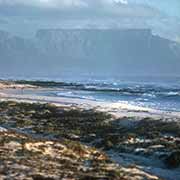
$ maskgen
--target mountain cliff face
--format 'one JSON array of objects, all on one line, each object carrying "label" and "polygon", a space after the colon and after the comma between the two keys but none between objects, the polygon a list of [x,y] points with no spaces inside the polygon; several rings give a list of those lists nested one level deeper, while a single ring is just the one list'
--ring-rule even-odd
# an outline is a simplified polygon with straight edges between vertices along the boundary
[{"label": "mountain cliff face", "polygon": [[[84,59],[84,61],[90,60],[92,62],[101,64],[103,61],[107,61],[111,62],[115,60],[121,64],[125,58],[125,61],[136,59],[138,55],[142,56],[143,49],[148,50],[152,36],[150,30],[126,30],[122,31],[116,30],[39,30],[36,35],[36,39],[38,40],[38,44],[41,44],[42,50],[48,54],[52,54],[57,55],[61,57],[68,57],[69,60],[74,59]],[[136,45],[139,44],[139,46]]]},{"label": "mountain cliff face", "polygon": [[1,53],[0,62],[0,70],[3,71],[5,66],[7,69],[11,63],[11,70],[15,72],[21,66],[25,70],[24,73],[31,72],[42,74],[49,69],[49,73],[54,72],[62,71],[65,69],[75,69],[93,72],[110,72],[118,74],[129,73],[151,73],[159,74],[164,73],[174,73],[179,72],[180,62],[180,45],[176,43],[160,37],[152,35],[151,31],[147,29],[111,30],[98,30],[94,29],[90,30],[66,29],[46,29],[38,31],[33,39],[24,39],[20,37],[12,36],[6,32],[0,31],[0,55]]},{"label": "mountain cliff face", "polygon": [[32,67],[35,62],[35,58],[37,60],[39,56],[39,53],[33,41],[31,40],[20,38],[22,37],[13,36],[6,32],[0,31],[0,71],[9,74],[22,71],[25,69],[27,70]]}]

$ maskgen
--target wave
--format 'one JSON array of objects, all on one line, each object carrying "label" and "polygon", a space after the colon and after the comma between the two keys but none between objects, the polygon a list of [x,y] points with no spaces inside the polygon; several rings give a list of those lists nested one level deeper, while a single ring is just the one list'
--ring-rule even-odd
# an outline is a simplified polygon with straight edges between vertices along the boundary
[{"label": "wave", "polygon": [[[111,83],[103,82],[86,83],[78,82],[65,82],[45,81],[18,81],[16,82],[21,83],[25,84],[25,83],[38,86],[53,88],[60,88],[71,91],[85,91],[92,92],[96,93],[96,92],[105,94],[109,94],[127,96],[141,96],[150,98],[163,97],[180,97],[180,87],[173,87],[169,86],[165,87],[157,85],[141,84],[123,84],[115,82],[109,82]],[[64,96],[70,96],[75,97],[73,96],[78,96],[79,93],[75,94],[71,94],[70,91],[68,95],[68,93],[64,94]],[[83,98],[87,96],[85,94],[85,96]],[[63,96],[63,94],[60,95]]]},{"label": "wave", "polygon": [[86,95],[82,95],[77,93],[75,93],[68,91],[70,92],[59,92],[55,94],[56,96],[63,97],[73,98],[84,99],[92,100],[96,100],[94,97]]},{"label": "wave", "polygon": [[168,92],[163,95],[170,96],[180,96],[180,92]]},{"label": "wave", "polygon": [[180,89],[167,89],[156,87],[151,88],[147,87],[130,87],[126,88],[114,87],[109,87],[95,86],[83,85],[85,86],[72,87],[72,89],[76,90],[89,91],[93,92],[108,93],[127,96],[143,96],[151,98],[162,97],[180,97]]},{"label": "wave", "polygon": [[[138,84],[110,82],[111,83],[103,82],[65,82],[43,81],[32,81],[31,84],[34,85],[41,86],[47,88],[47,95],[54,96],[69,98],[83,99],[88,100],[108,102],[118,102],[125,101],[129,104],[136,105],[143,107],[153,108],[161,110],[174,111],[179,111],[180,105],[180,85],[176,84],[172,86],[172,84],[147,84],[149,83],[143,84]],[[30,84],[31,83],[20,81],[24,83]]]},{"label": "wave", "polygon": [[172,91],[168,92],[162,92],[158,94],[159,96],[169,98],[180,98],[180,91],[176,92]]}]

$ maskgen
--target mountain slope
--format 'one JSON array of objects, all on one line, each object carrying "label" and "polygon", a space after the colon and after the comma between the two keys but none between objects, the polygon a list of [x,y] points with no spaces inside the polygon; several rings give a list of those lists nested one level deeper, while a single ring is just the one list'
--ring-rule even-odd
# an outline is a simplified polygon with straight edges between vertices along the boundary
[{"label": "mountain slope", "polygon": [[111,29],[107,30],[86,29],[82,30],[74,29],[43,29],[38,31],[33,39],[24,39],[20,37],[11,36],[7,32],[0,31],[0,55],[1,53],[0,61],[1,65],[0,70],[2,71],[9,68],[10,63],[12,71],[20,70],[20,66],[23,66],[23,73],[32,73],[45,75],[48,69],[50,74],[58,74],[58,71],[63,71],[69,69],[73,71],[86,72],[86,71],[95,73],[100,72],[100,73],[129,74],[170,74],[179,72],[180,62],[180,45],[169,40],[161,38],[162,37],[152,35],[151,31],[147,29],[138,29],[116,30]]}]

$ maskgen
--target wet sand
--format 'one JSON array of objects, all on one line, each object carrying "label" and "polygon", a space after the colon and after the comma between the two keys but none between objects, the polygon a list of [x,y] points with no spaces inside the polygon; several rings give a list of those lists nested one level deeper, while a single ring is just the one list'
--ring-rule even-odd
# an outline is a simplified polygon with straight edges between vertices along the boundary
[{"label": "wet sand", "polygon": [[170,118],[175,120],[176,118],[180,118],[180,112],[175,112],[163,111],[144,107],[136,106],[121,102],[116,103],[99,101],[83,99],[76,98],[56,97],[52,96],[42,95],[42,92],[47,92],[50,90],[47,88],[40,88],[34,87],[34,88],[26,86],[23,87],[23,91],[18,85],[16,88],[6,88],[0,89],[0,96],[1,100],[3,99],[8,100],[12,100],[24,102],[35,102],[48,103],[52,103],[58,106],[73,106],[85,109],[95,109],[99,111],[106,112],[107,112],[113,115],[117,118],[124,117],[124,116],[131,117],[150,117],[158,119],[159,118]]}]

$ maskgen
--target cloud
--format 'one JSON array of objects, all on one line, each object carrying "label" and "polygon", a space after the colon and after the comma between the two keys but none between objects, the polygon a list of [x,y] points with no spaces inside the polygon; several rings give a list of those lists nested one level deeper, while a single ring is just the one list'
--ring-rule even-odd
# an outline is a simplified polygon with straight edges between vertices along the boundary
[{"label": "cloud", "polygon": [[[2,12],[1,11],[6,13],[6,10],[9,14],[13,14],[14,11],[14,15],[20,15],[22,16],[26,14],[30,15],[39,14],[43,13],[43,10],[49,17],[50,15],[47,11],[52,12],[53,16],[56,12],[56,15],[64,13],[71,14],[71,17],[78,15],[79,17],[80,13],[82,17],[87,15],[88,13],[88,16],[97,16],[101,15],[108,16],[127,16],[134,17],[132,16],[145,17],[153,17],[161,14],[161,12],[154,7],[156,6],[150,6],[150,4],[148,0],[144,0],[144,4],[142,0],[0,0],[0,13]],[[5,6],[5,10],[4,12],[4,8]]]},{"label": "cloud", "polygon": [[176,16],[180,18],[180,1],[178,0],[168,0],[164,1],[160,0],[0,0],[0,6],[19,6],[32,7],[48,9],[60,9],[58,10],[65,9],[70,9],[74,8],[87,9],[92,8],[97,9],[98,7],[100,11],[104,9],[106,9],[123,6],[133,6],[137,6],[135,5],[142,6],[148,6],[155,9],[167,14],[171,16]]},{"label": "cloud", "polygon": [[75,7],[83,7],[87,6],[87,3],[83,0],[0,0],[0,5],[15,6],[19,6],[17,5],[24,6],[31,6],[45,8],[58,8]]},{"label": "cloud", "polygon": [[98,5],[103,5],[101,6],[107,5],[122,4],[126,4],[128,3],[127,0],[0,0],[0,5],[8,5],[12,6],[15,5],[32,6],[38,7],[51,8],[60,8],[77,7],[90,7]]},{"label": "cloud", "polygon": [[102,16],[111,17],[127,16],[134,17],[150,17],[155,16],[159,14],[154,8],[144,6],[140,6],[135,4],[130,4],[128,0],[25,0],[0,0],[0,14],[2,13],[10,15],[20,16],[24,16],[28,15],[29,16],[40,15],[45,14],[45,17],[50,16],[55,16],[59,17],[59,14],[62,15],[66,14],[72,18],[81,16],[83,18],[86,16],[91,17],[95,16],[98,17]]},{"label": "cloud", "polygon": [[180,1],[178,0],[163,0],[165,1],[161,0],[128,0],[128,3],[132,4],[132,3],[140,5],[147,5],[157,9],[162,12],[166,13],[167,15],[179,17],[180,19]]},{"label": "cloud", "polygon": [[115,4],[116,3],[126,4],[127,6],[128,2],[127,0],[114,0]]},{"label": "cloud", "polygon": [[30,6],[48,9],[56,9],[75,8],[100,8],[104,7],[108,8],[110,5],[110,7],[124,5],[133,5],[135,4],[149,6],[152,8],[158,9],[159,11],[164,12],[170,15],[180,16],[180,10],[179,12],[180,6],[180,1],[178,0],[168,0],[164,1],[160,0],[0,0],[0,6]]},{"label": "cloud", "polygon": [[[18,30],[22,33],[30,31],[34,31],[40,28],[46,27],[55,28],[68,27],[72,28],[76,27],[81,28],[91,27],[100,28],[148,28],[152,29],[152,31],[160,35],[166,36],[175,39],[173,36],[180,37],[180,31],[179,33],[180,26],[178,18],[174,18],[173,15],[179,17],[180,11],[180,0],[169,0],[165,1],[159,0],[0,0],[0,19],[2,15],[3,16],[8,18],[8,25],[3,25],[8,31],[10,30],[14,31]],[[25,27],[27,30],[23,30]],[[0,21],[1,25],[3,23]]]},{"label": "cloud", "polygon": [[[101,0],[0,0],[0,14],[10,15],[17,16],[40,16],[49,17],[53,16],[58,18],[61,17],[65,18],[65,14],[71,18],[77,18],[92,17],[96,16],[98,18],[103,16],[116,18],[121,17],[127,16],[126,17],[152,18],[162,16],[164,16],[164,12],[167,12],[161,7],[167,6],[167,8],[163,8],[169,10],[171,6],[175,8],[176,0],[172,0],[173,4],[169,7],[166,2],[157,0]],[[154,3],[158,1],[160,3]]]}]

